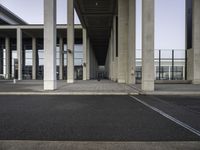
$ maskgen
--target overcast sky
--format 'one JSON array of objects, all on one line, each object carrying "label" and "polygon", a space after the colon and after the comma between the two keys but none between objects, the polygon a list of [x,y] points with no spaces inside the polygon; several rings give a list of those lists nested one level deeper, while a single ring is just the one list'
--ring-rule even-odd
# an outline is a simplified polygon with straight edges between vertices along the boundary
[{"label": "overcast sky", "polygon": [[[155,0],[155,49],[185,49],[185,0]],[[13,12],[27,22],[31,24],[43,24],[43,0],[0,0],[1,5],[2,4]],[[67,13],[66,15],[67,0],[57,0],[57,24],[67,24]],[[137,0],[137,23],[136,34],[137,38],[136,41],[137,45],[136,49],[141,49],[141,0]],[[75,18],[75,23],[80,24],[77,14]]]}]

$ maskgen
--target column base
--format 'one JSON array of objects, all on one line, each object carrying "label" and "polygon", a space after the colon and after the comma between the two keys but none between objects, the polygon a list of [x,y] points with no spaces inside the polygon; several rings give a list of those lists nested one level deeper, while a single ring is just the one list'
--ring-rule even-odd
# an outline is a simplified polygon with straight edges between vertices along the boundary
[{"label": "column base", "polygon": [[124,80],[118,79],[118,83],[126,83],[126,81]]},{"label": "column base", "polygon": [[127,85],[128,84],[135,84],[136,82],[135,76],[132,76],[128,81]]},{"label": "column base", "polygon": [[68,78],[67,83],[74,83],[74,80],[73,79],[69,79]]},{"label": "column base", "polygon": [[18,81],[21,81],[22,79],[23,78],[18,78]]},{"label": "column base", "polygon": [[196,80],[194,80],[193,79],[192,84],[200,84],[200,79]]},{"label": "column base", "polygon": [[149,91],[150,92],[155,90],[155,88],[154,81],[142,81],[142,90],[145,91]]},{"label": "column base", "polygon": [[44,90],[53,90],[57,89],[57,81],[56,80],[52,80],[50,81],[44,81]]},{"label": "column base", "polygon": [[8,74],[7,73],[5,77],[8,81],[10,79],[10,75]]}]

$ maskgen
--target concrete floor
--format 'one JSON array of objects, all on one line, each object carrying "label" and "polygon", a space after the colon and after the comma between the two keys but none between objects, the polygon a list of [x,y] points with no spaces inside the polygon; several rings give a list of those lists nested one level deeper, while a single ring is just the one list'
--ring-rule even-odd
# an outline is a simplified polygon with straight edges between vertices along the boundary
[{"label": "concrete floor", "polygon": [[61,95],[130,95],[128,94],[136,95],[140,93],[141,94],[154,95],[200,95],[200,85],[186,84],[155,84],[155,91],[151,92],[145,92],[141,90],[141,84],[132,85],[120,84],[113,82],[109,80],[102,80],[99,82],[96,80],[83,81],[79,80],[77,82],[76,80],[74,84],[67,84],[66,81],[58,81],[58,89],[54,91],[44,91],[43,88],[43,81],[39,80],[27,80],[19,81],[18,80],[16,84],[13,84],[13,81],[2,80],[1,82],[0,80],[0,95],[13,94],[36,94],[40,95],[44,94]]},{"label": "concrete floor", "polygon": [[43,81],[35,80],[37,81],[31,80],[17,81],[16,85],[15,83],[14,85],[12,81],[8,81],[4,80],[5,81],[0,81],[0,93],[10,93],[14,92],[21,93],[31,92],[36,93],[41,93],[41,94],[45,92],[50,93],[65,93],[72,94],[74,93],[75,95],[79,93],[82,94],[87,94],[87,93],[92,95],[93,94],[111,94],[109,95],[116,94],[120,95],[123,94],[123,95],[126,94],[126,95],[131,93],[135,94],[139,93],[136,90],[129,86],[124,84],[119,84],[115,82],[113,82],[109,80],[103,80],[99,81],[95,80],[83,81],[79,80],[72,84],[67,84],[66,81],[58,81],[58,89],[54,91],[44,91],[43,88]]}]

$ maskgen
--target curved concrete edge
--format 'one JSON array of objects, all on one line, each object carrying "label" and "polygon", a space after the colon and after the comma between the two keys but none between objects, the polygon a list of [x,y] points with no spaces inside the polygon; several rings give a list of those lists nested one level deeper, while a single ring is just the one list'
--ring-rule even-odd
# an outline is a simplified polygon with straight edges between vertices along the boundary
[{"label": "curved concrete edge", "polygon": [[134,150],[132,149],[149,150],[175,150],[179,149],[184,150],[198,150],[200,146],[200,142],[149,142],[82,142],[64,141],[58,142],[60,141],[0,141],[0,149],[3,150],[90,150],[88,149],[95,150]]},{"label": "curved concrete edge", "polygon": [[0,92],[0,95],[20,95],[18,96],[22,95],[20,96],[26,95],[24,96],[29,95],[59,95],[57,96],[62,95],[67,95],[65,96],[70,95],[74,96],[79,95],[98,95],[96,96],[101,95],[111,95],[109,96],[114,95],[139,95],[139,93],[133,92],[129,93],[123,92]]}]

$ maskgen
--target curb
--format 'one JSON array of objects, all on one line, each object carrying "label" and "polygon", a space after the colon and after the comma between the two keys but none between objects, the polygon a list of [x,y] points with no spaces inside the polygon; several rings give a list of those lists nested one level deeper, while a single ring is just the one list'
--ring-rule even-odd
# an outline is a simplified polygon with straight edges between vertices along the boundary
[{"label": "curb", "polygon": [[71,96],[70,95],[72,96],[83,95],[95,95],[99,96],[104,95],[114,95],[112,96],[117,95],[139,95],[139,93],[134,92],[136,93],[130,92],[132,93],[120,92],[0,92],[0,95],[4,95],[2,96],[9,95],[16,95],[20,96],[33,95],[43,96],[48,95],[46,96],[51,95],[56,95],[54,96],[64,95],[69,96],[67,95]]},{"label": "curb", "polygon": [[166,91],[160,92],[162,91],[155,91],[153,92],[144,92],[143,94],[139,93],[142,95],[167,95],[182,96],[200,96],[200,92],[192,92],[184,91],[180,92]]},{"label": "curb", "polygon": [[199,149],[200,143],[200,142],[186,141],[188,142],[182,141],[184,142],[130,142],[93,142],[85,141],[87,142],[60,141],[11,141],[0,141],[0,147],[4,150],[9,150],[13,149],[18,150],[31,150],[35,149],[40,150],[56,150],[54,149],[65,150],[67,149],[72,150],[99,150],[123,150],[121,149],[128,150],[134,149],[147,150],[153,149],[162,150],[175,150],[179,149],[183,150],[194,149]]}]

